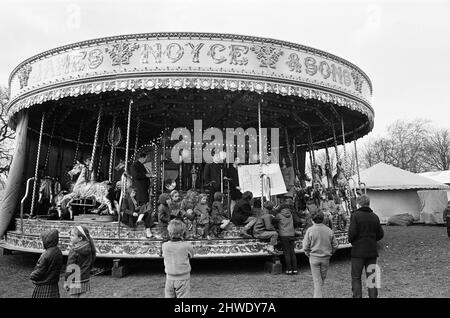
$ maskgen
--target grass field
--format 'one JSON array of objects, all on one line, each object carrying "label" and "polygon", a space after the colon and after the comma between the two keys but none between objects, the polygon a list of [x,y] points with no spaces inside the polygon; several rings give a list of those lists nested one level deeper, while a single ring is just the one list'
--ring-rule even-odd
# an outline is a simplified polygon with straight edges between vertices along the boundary
[{"label": "grass field", "polygon": [[[450,240],[447,236],[445,227],[435,226],[414,225],[410,227],[384,227],[385,237],[381,242],[379,264],[382,270],[380,297],[450,297]],[[264,272],[264,258],[248,258],[209,260],[192,260],[191,293],[193,297],[216,297],[220,298],[235,297],[249,298],[254,297],[312,297],[313,286],[307,258],[303,255],[299,255],[299,276],[275,275]],[[113,278],[109,275],[99,275],[92,278],[90,297],[163,297],[165,279],[163,261],[141,261],[128,261],[132,272],[124,278]],[[15,253],[9,256],[0,256],[0,297],[31,297],[33,286],[29,279],[29,275],[39,255],[22,253]],[[350,249],[338,251],[332,258],[325,289],[325,297],[351,297],[350,264]],[[111,266],[111,260],[99,260],[97,266]],[[62,297],[67,297],[63,292]],[[366,290],[363,296],[367,296]]]}]

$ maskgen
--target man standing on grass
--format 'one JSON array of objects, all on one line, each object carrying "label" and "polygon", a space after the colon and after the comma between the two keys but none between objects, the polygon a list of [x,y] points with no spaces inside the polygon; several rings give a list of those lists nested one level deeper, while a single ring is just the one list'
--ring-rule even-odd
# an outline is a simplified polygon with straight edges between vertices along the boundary
[{"label": "man standing on grass", "polygon": [[361,277],[364,267],[366,273],[368,289],[369,298],[376,298],[378,294],[376,285],[374,286],[372,278],[378,278],[379,273],[376,261],[378,256],[377,247],[377,242],[383,238],[384,234],[379,218],[370,208],[370,198],[366,195],[362,195],[357,198],[358,209],[352,214],[348,234],[348,241],[352,244],[351,257],[351,264],[352,290],[354,298],[362,298],[362,286]]},{"label": "man standing on grass", "polygon": [[448,204],[446,208],[443,213],[443,220],[446,225],[447,229],[447,234],[450,239],[450,201],[448,201]]}]

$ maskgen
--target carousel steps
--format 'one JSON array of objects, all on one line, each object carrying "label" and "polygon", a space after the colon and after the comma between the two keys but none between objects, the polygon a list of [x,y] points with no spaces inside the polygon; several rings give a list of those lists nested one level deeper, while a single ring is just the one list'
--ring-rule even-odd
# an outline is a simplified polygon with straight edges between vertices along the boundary
[{"label": "carousel steps", "polygon": [[[22,224],[21,219],[16,219],[16,230],[7,232],[6,239],[1,245],[4,249],[38,253],[43,253],[42,241],[40,237],[40,233],[56,228],[60,234],[60,241],[59,246],[64,255],[68,255],[70,240],[70,230],[77,225],[83,225],[88,228],[97,248],[97,256],[101,258],[148,258],[161,259],[161,248],[163,241],[159,239],[146,239],[144,228],[131,229],[125,226],[121,226],[119,238],[118,231],[118,222],[107,223],[80,221],[56,221],[29,219],[24,219]],[[269,244],[254,238],[242,238],[239,234],[241,228],[233,227],[231,229],[222,232],[222,236],[211,240],[199,239],[189,239],[194,248],[196,258],[213,258],[264,256],[274,255],[268,250]],[[346,231],[335,232],[340,248],[349,247]],[[303,253],[301,236],[295,242],[296,253]],[[151,231],[157,235],[156,228]]]}]

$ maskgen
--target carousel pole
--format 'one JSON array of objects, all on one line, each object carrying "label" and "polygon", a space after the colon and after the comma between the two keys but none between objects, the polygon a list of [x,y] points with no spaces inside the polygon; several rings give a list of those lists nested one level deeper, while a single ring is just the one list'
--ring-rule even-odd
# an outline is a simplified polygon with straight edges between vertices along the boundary
[{"label": "carousel pole", "polygon": [[113,136],[111,141],[112,141],[110,146],[111,146],[110,152],[109,167],[109,181],[112,182],[113,178],[113,171],[114,147],[115,149],[114,142],[115,127],[116,121],[116,115],[114,114],[113,116],[112,127],[111,131]]},{"label": "carousel pole", "polygon": [[137,119],[136,136],[134,148],[134,158],[137,158],[137,154],[139,138],[140,129],[141,121],[139,116]]},{"label": "carousel pole", "polygon": [[356,137],[354,132],[354,142],[355,156],[355,160],[357,173],[358,181],[358,185],[361,189],[360,171],[359,168],[359,163],[357,154],[357,150]]},{"label": "carousel pole", "polygon": [[344,159],[344,175],[348,174],[349,172],[348,166],[348,162],[346,152],[346,148],[345,143],[346,143],[345,139],[345,135],[344,122],[343,118],[341,118],[342,137],[343,143],[343,149],[344,155],[343,153]]},{"label": "carousel pole", "polygon": [[39,160],[40,157],[41,147],[43,132],[45,117],[46,113],[44,111],[41,118],[41,122],[39,136],[38,146],[35,171],[33,187],[32,194],[31,210],[29,214],[34,215],[33,210],[34,212],[35,200],[36,191],[38,180]]},{"label": "carousel pole", "polygon": [[[133,99],[131,99],[129,105],[128,109],[127,128],[126,147],[125,152],[126,150],[125,157],[125,172],[129,171],[128,170],[128,160],[129,152],[130,134],[131,116],[131,112],[133,103]],[[124,178],[124,182],[123,187],[121,193],[119,207],[121,210],[121,206],[124,196],[124,191],[126,191],[127,187],[127,178]],[[120,239],[121,220],[120,211],[118,211],[118,238]]]},{"label": "carousel pole", "polygon": [[[326,155],[326,161],[329,167],[330,168],[328,169],[332,169],[330,159],[328,148],[328,144],[324,145],[327,147],[325,147]],[[332,185],[331,183],[330,185],[330,181],[328,177],[327,178],[327,184],[329,189]],[[329,170],[331,171],[333,170]]]},{"label": "carousel pole", "polygon": [[76,147],[74,155],[73,166],[76,163],[79,150],[80,141],[81,139],[81,135],[83,123],[83,121],[81,121],[80,124],[79,131],[78,133]]},{"label": "carousel pole", "polygon": [[[105,142],[106,142],[107,134],[107,130],[105,129],[102,142],[100,149],[99,160],[98,159],[97,172],[97,177],[101,171],[103,158]],[[104,178],[103,180],[100,181],[104,181]]]},{"label": "carousel pole", "polygon": [[95,132],[94,141],[93,147],[91,155],[91,160],[88,168],[90,173],[91,173],[90,180],[92,181],[96,181],[96,175],[94,170],[93,169],[95,158],[98,141],[98,137],[100,126],[101,118],[103,113],[103,109],[101,106],[98,114],[96,128]]},{"label": "carousel pole", "polygon": [[338,152],[337,141],[336,134],[334,124],[332,120],[331,121],[332,130],[333,134],[334,146],[336,158],[336,164],[339,160]]},{"label": "carousel pole", "polygon": [[258,132],[259,152],[259,159],[260,175],[260,179],[261,199],[261,211],[262,211],[264,204],[264,192],[263,179],[262,158],[262,141],[261,134],[262,136],[261,117],[261,104],[263,101],[262,97],[258,102]]},{"label": "carousel pole", "polygon": [[44,169],[43,167],[44,173],[47,168],[49,159],[49,155],[52,144],[52,139],[53,141],[55,126],[56,122],[56,118],[55,120],[54,118],[51,131],[50,138],[46,153],[44,164]]}]

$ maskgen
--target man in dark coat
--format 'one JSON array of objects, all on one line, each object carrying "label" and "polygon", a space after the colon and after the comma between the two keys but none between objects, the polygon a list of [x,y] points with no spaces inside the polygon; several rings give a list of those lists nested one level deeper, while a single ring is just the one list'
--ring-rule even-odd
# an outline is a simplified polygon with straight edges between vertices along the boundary
[{"label": "man in dark coat", "polygon": [[206,164],[204,169],[203,176],[203,181],[205,185],[210,184],[208,187],[211,191],[209,197],[209,206],[211,206],[213,201],[213,196],[215,192],[221,192],[221,187],[222,177],[225,176],[223,169],[223,165],[220,161],[220,158],[218,154],[215,154],[213,158],[214,162]]},{"label": "man in dark coat", "polygon": [[448,201],[448,204],[446,208],[443,213],[443,220],[445,224],[446,224],[448,237],[450,238],[450,201]]},{"label": "man in dark coat", "polygon": [[149,200],[149,195],[148,191],[149,183],[149,178],[147,174],[147,170],[143,164],[146,159],[146,153],[141,153],[138,159],[132,164],[131,169],[132,184],[136,191],[136,199],[140,205],[147,203]]},{"label": "man in dark coat", "polygon": [[252,192],[246,190],[243,194],[241,199],[237,203],[234,208],[232,215],[231,222],[237,226],[245,226],[241,231],[241,235],[248,238],[252,237],[248,232],[253,226],[256,222],[257,218],[253,215],[252,208],[250,202],[252,200],[253,196]]},{"label": "man in dark coat", "polygon": [[384,234],[379,218],[370,208],[370,198],[366,195],[362,195],[356,199],[359,207],[351,216],[350,227],[348,233],[348,241],[352,244],[351,257],[352,266],[351,270],[353,298],[362,298],[362,286],[361,277],[363,269],[365,268],[368,288],[368,293],[370,298],[376,298],[378,294],[377,285],[379,274],[376,262],[378,256],[377,247],[377,242],[383,238]]}]

